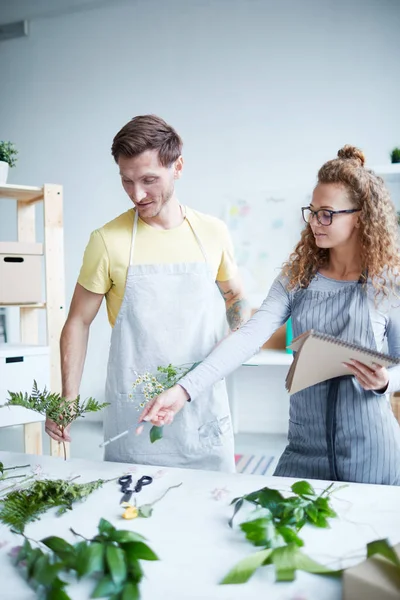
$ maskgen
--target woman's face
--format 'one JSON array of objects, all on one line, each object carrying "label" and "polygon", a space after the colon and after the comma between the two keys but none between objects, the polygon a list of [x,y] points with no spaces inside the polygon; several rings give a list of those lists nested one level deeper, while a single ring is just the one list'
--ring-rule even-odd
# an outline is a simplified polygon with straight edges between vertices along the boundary
[{"label": "woman's face", "polygon": [[[342,247],[357,239],[358,235],[358,228],[359,212],[350,213],[332,214],[332,221],[330,225],[322,225],[318,220],[315,214],[310,213],[309,223],[315,238],[317,247],[328,249]],[[310,209],[314,212],[325,208],[325,211],[317,214],[322,222],[329,222],[330,218],[329,211],[334,211],[353,210],[356,208],[349,198],[345,187],[339,184],[318,184],[314,190]]]}]

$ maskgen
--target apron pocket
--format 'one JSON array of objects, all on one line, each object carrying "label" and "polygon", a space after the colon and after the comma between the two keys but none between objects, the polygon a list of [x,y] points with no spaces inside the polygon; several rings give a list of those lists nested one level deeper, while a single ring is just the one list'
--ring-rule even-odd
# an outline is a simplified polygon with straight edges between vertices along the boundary
[{"label": "apron pocket", "polygon": [[199,440],[201,446],[210,448],[214,446],[222,446],[224,443],[224,438],[230,434],[232,434],[231,420],[229,414],[227,416],[207,422],[202,425],[198,428]]}]

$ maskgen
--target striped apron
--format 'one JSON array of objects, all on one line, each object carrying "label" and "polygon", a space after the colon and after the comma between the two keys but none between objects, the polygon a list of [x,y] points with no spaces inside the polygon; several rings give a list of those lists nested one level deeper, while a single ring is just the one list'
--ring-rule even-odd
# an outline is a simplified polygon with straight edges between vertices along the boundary
[{"label": "striped apron", "polygon": [[[302,478],[382,484],[400,485],[400,427],[393,414],[387,395],[378,395],[361,387],[353,376],[345,376],[314,385],[291,396],[290,405],[288,444],[279,461],[274,475]],[[297,291],[293,297],[291,316],[294,338],[311,329],[335,336],[343,340],[376,350],[376,345],[369,313],[367,293],[360,281],[336,291],[316,291],[305,288]]]}]

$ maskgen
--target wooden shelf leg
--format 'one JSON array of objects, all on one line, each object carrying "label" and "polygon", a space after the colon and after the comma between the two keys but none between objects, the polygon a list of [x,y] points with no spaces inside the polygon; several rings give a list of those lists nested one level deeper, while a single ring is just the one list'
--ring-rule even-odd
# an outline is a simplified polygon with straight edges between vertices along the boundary
[{"label": "wooden shelf leg", "polygon": [[42,444],[42,422],[35,423],[24,424],[24,451],[28,454],[32,454],[41,455],[43,451]]}]

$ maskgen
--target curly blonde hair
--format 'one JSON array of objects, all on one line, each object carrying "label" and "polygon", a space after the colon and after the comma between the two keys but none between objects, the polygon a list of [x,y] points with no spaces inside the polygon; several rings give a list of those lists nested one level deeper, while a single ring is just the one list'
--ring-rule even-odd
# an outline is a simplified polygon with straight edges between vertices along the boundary
[{"label": "curly blonde hair", "polygon": [[[341,185],[345,188],[354,207],[361,209],[359,221],[360,225],[359,234],[362,274],[367,272],[377,293],[381,292],[387,296],[388,288],[392,289],[400,271],[400,254],[398,242],[398,221],[396,211],[384,182],[375,172],[364,167],[365,158],[363,152],[354,146],[347,145],[338,151],[338,157],[325,163],[318,172],[318,184],[334,184]],[[311,228],[308,223],[302,232],[300,240],[282,270],[289,280],[288,288],[307,287],[319,268],[327,264],[329,259],[329,249],[318,248]]]}]

